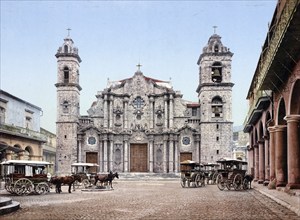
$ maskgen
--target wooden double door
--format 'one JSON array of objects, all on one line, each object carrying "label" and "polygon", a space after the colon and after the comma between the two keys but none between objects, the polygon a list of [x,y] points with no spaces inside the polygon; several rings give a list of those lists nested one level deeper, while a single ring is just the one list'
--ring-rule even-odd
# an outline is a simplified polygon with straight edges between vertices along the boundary
[{"label": "wooden double door", "polygon": [[148,153],[147,144],[131,144],[130,147],[130,172],[148,172]]},{"label": "wooden double door", "polygon": [[[98,164],[98,153],[96,152],[86,152],[86,162],[89,163],[94,163]],[[97,167],[89,167],[89,172],[92,173],[97,173]]]}]

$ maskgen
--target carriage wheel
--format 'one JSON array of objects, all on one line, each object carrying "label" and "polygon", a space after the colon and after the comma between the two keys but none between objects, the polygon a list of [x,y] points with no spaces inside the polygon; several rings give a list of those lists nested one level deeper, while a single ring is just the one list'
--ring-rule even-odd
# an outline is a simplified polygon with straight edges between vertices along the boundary
[{"label": "carriage wheel", "polygon": [[191,185],[191,179],[187,179],[187,187],[190,187]]},{"label": "carriage wheel", "polygon": [[243,182],[243,189],[246,190],[250,188],[249,185],[250,187],[250,183],[248,179],[244,179]]},{"label": "carriage wheel", "polygon": [[216,179],[216,182],[219,189],[223,191],[225,187],[226,184],[225,184],[223,176],[220,174],[219,173]]},{"label": "carriage wheel", "polygon": [[186,178],[184,177],[185,178],[181,178],[181,183],[180,181],[182,188],[184,188],[186,187]]},{"label": "carriage wheel", "polygon": [[84,179],[81,184],[85,187],[83,188],[88,188],[90,185],[90,181],[88,179]]},{"label": "carriage wheel", "polygon": [[215,172],[212,177],[212,184],[216,184],[216,181],[218,174],[219,173]]},{"label": "carriage wheel", "polygon": [[35,191],[36,193],[41,195],[42,194],[47,194],[50,190],[49,185],[45,182],[40,182],[42,183],[38,183],[35,187]]},{"label": "carriage wheel", "polygon": [[27,195],[33,191],[34,187],[33,183],[28,179],[24,178],[20,178],[22,179],[17,180],[14,185],[14,192],[18,195]]},{"label": "carriage wheel", "polygon": [[11,179],[10,179],[5,182],[5,186],[4,186],[7,191],[12,194],[14,194],[13,186],[13,182],[12,184]]},{"label": "carriage wheel", "polygon": [[238,174],[235,175],[233,182],[233,188],[236,190],[240,190],[242,187],[242,181],[243,183],[242,179],[242,175],[238,173]]},{"label": "carriage wheel", "polygon": [[205,186],[205,176],[203,175],[204,176],[200,176],[200,181],[201,187]]},{"label": "carriage wheel", "polygon": [[75,187],[77,189],[82,188],[83,184],[81,183],[77,180],[76,179],[73,185],[74,190],[75,192]]},{"label": "carriage wheel", "polygon": [[199,187],[201,184],[201,178],[199,174],[198,173],[195,177],[194,182],[194,187]]}]

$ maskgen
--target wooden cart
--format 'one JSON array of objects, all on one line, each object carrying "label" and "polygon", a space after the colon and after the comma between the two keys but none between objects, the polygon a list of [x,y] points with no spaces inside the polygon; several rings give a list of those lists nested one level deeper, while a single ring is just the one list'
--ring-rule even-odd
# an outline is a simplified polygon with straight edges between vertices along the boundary
[{"label": "wooden cart", "polygon": [[48,172],[49,168],[52,164],[48,162],[42,161],[13,160],[9,160],[1,163],[3,167],[4,172],[5,188],[9,193],[20,195],[27,195],[31,193],[40,194],[45,194],[50,192],[50,187],[49,183],[51,176]]}]

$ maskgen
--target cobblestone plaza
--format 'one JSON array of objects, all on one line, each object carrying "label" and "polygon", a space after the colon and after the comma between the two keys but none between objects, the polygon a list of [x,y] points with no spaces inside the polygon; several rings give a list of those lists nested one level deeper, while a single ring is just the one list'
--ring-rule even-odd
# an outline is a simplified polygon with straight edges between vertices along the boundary
[{"label": "cobblestone plaza", "polygon": [[69,194],[66,187],[64,185],[62,194],[56,194],[52,188],[50,194],[44,195],[17,196],[7,195],[5,190],[1,190],[1,196],[10,196],[12,199],[21,203],[21,209],[14,213],[2,216],[1,219],[98,219],[273,219],[300,219],[295,213],[277,203],[254,189],[243,191],[220,191],[216,185],[208,185],[198,188],[181,188],[179,180],[156,181],[130,181],[120,180],[114,182],[114,190],[97,192],[83,192],[78,190]]}]

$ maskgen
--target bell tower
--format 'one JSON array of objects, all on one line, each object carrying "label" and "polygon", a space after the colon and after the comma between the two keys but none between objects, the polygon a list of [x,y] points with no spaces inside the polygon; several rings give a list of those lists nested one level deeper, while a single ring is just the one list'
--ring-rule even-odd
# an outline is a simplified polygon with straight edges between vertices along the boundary
[{"label": "bell tower", "polygon": [[231,157],[232,131],[232,88],[234,85],[231,81],[231,64],[233,53],[226,47],[222,44],[220,36],[215,33],[209,38],[207,45],[203,49],[202,53],[199,58],[197,63],[199,66],[199,84],[197,90],[200,107],[200,121],[201,143],[201,162],[214,162],[223,157]]},{"label": "bell tower", "polygon": [[80,104],[80,94],[81,88],[79,84],[79,65],[81,60],[78,54],[78,49],[74,45],[73,41],[68,34],[64,41],[63,45],[58,50],[56,54],[57,62],[57,82],[55,85],[57,89],[57,110],[56,133],[57,137],[56,164],[56,175],[65,175],[71,173],[71,165],[73,162],[77,162],[77,130],[80,111],[79,112]]}]

